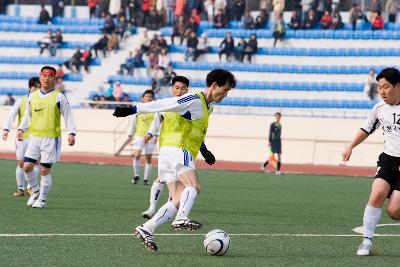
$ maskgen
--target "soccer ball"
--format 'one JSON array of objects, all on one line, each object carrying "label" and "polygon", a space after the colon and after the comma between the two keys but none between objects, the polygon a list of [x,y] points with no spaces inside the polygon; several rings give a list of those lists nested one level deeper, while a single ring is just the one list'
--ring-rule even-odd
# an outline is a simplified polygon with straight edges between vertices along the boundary
[{"label": "soccer ball", "polygon": [[228,234],[224,231],[219,229],[215,229],[206,234],[204,241],[204,247],[207,253],[211,255],[216,255],[220,256],[224,255],[228,251],[230,244],[230,238]]}]

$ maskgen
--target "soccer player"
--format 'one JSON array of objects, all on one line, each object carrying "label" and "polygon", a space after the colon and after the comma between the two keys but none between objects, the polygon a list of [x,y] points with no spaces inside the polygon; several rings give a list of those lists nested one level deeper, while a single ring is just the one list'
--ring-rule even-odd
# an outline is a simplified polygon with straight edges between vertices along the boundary
[{"label": "soccer player", "polygon": [[188,217],[197,195],[200,191],[200,184],[197,177],[194,162],[207,131],[209,117],[211,110],[210,104],[214,102],[219,103],[228,93],[236,84],[235,77],[228,71],[221,69],[216,69],[208,73],[206,80],[207,88],[202,92],[187,94],[180,97],[168,98],[148,103],[139,104],[131,108],[117,107],[113,115],[117,117],[123,117],[137,113],[164,112],[164,120],[160,135],[160,147],[158,162],[158,172],[161,182],[166,182],[170,195],[170,201],[163,205],[149,221],[135,228],[135,233],[149,250],[157,251],[154,235],[156,228],[165,223],[176,214],[175,220],[171,223],[174,229],[185,229],[196,230],[201,228],[202,224]]},{"label": "soccer player", "polygon": [[[277,155],[277,162],[275,175],[279,175],[281,174],[280,170],[281,166],[281,135],[282,127],[280,121],[281,117],[281,113],[276,111],[275,116],[275,122],[270,125],[269,134],[269,146],[272,153]],[[268,158],[261,168],[264,171],[269,162]]]},{"label": "soccer player", "polygon": [[372,243],[372,239],[376,227],[380,220],[382,208],[386,199],[388,199],[387,210],[388,215],[396,221],[400,221],[400,116],[400,71],[394,68],[385,68],[375,77],[378,82],[378,92],[383,100],[375,105],[361,129],[357,132],[351,143],[347,146],[342,154],[342,158],[344,162],[349,161],[353,149],[361,143],[380,126],[383,131],[384,137],[384,148],[378,159],[376,172],[368,202],[365,208],[363,220],[364,228],[364,238],[362,243],[357,250],[357,255],[364,256],[371,255]]},{"label": "soccer player", "polygon": [[[26,107],[25,113],[21,123],[18,128],[17,137],[19,141],[23,141],[23,133],[29,130],[29,142],[24,161],[24,171],[33,191],[26,205],[36,208],[45,208],[48,194],[52,184],[52,177],[50,173],[52,164],[60,160],[61,136],[60,118],[62,114],[69,132],[68,137],[68,144],[72,147],[75,143],[76,127],[74,118],[65,95],[54,89],[56,71],[53,67],[45,66],[41,69],[40,76],[41,88],[30,95]],[[40,159],[41,179],[39,187],[37,178],[32,171],[35,164]]]},{"label": "soccer player", "polygon": [[[148,209],[142,213],[143,218],[151,219],[155,213],[156,209],[156,205],[158,201],[160,195],[164,187],[164,183],[160,182],[159,176],[153,183],[150,192],[150,205]],[[183,76],[177,76],[172,79],[172,95],[175,97],[180,97],[183,95],[188,93],[189,80]],[[152,138],[152,137],[158,133],[165,114],[156,113],[153,121],[147,134],[144,139],[144,142],[149,142]],[[208,150],[203,141],[200,151],[206,162],[210,165],[215,164],[215,158],[213,154]]]},{"label": "soccer player", "polygon": [[[29,95],[35,91],[40,88],[40,82],[38,77],[34,77],[29,80],[28,85],[29,87],[28,92],[28,96],[24,96],[15,102],[4,124],[3,129],[2,138],[6,141],[8,137],[9,132],[11,128],[16,116],[18,115],[18,125],[19,125],[23,117],[25,111],[27,100]],[[17,161],[16,174],[17,190],[12,194],[15,196],[24,196],[25,192],[25,176],[23,168],[24,162],[24,155],[26,151],[28,145],[28,141],[29,131],[23,134],[24,139],[25,140],[21,141],[16,140],[16,157]],[[39,173],[39,167],[37,164],[34,168],[35,176],[37,177]],[[26,192],[30,195],[31,191],[29,183],[28,183]]]},{"label": "soccer player", "polygon": [[[150,142],[144,143],[144,137],[148,131],[151,124],[154,118],[154,113],[149,113],[147,114],[136,114],[132,116],[128,130],[128,138],[131,139],[133,135],[134,137],[133,168],[134,174],[132,181],[133,184],[137,184],[139,180],[140,170],[140,157],[143,150],[146,160],[144,172],[144,185],[149,185],[148,180],[151,175],[152,168],[151,159],[155,149],[157,140],[157,136],[155,135]],[[145,103],[153,101],[155,97],[153,90],[146,90],[142,96],[142,102]]]}]

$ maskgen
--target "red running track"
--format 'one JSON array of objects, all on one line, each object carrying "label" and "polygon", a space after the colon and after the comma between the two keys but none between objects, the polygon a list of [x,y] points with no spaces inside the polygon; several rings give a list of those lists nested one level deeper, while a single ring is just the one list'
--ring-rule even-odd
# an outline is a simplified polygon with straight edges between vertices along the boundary
[{"label": "red running track", "polygon": [[[363,176],[373,176],[375,172],[375,168],[369,167],[335,166],[331,165],[312,165],[310,164],[306,165],[296,164],[283,164],[281,170],[284,173],[320,174],[325,175]],[[61,161],[66,162],[74,162],[85,163],[100,164],[123,165],[132,165],[132,158],[123,156],[118,157],[114,156],[98,154],[67,153],[66,153],[61,155]],[[202,169],[222,170],[243,171],[260,171],[260,162],[255,163],[243,162],[217,161],[214,165],[210,166],[201,160],[197,160],[196,163],[197,168]],[[15,153],[5,152],[0,152],[0,159],[15,159]],[[273,170],[270,165],[267,171],[272,172]],[[154,159],[154,164],[156,164],[158,160]]]}]

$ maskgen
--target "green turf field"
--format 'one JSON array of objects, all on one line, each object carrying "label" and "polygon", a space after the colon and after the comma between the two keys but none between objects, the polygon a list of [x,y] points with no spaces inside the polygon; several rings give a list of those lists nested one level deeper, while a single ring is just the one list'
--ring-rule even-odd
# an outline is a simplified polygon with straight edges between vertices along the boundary
[{"label": "green turf field", "polygon": [[[3,236],[10,234],[131,234],[134,227],[144,222],[140,214],[147,206],[150,187],[131,185],[131,168],[126,166],[114,166],[58,163],[53,168],[53,188],[50,193],[46,209],[39,210],[26,207],[27,197],[16,198],[11,195],[15,188],[15,161],[0,160],[0,266],[28,265],[33,266],[317,266],[400,266],[399,237],[375,237],[374,242],[374,257],[359,257],[354,254],[362,238],[355,236],[274,236],[269,234],[355,235],[352,229],[362,224],[362,217],[371,182],[369,178],[299,175],[275,175],[258,173],[211,171],[198,171],[203,190],[198,198],[190,217],[203,222],[203,228],[195,235],[191,232],[174,232],[169,223],[158,229],[159,234],[189,234],[184,236],[161,235],[156,237],[159,251],[153,253],[148,251],[136,237],[127,235],[93,236]],[[223,229],[231,234],[231,248],[224,257],[208,256],[203,249],[203,234],[215,228]],[[400,226],[378,227],[378,233],[400,234]],[[385,213],[381,223],[393,223]],[[239,234],[268,234],[257,236],[248,236]],[[167,193],[165,189],[161,204],[165,201]]]}]

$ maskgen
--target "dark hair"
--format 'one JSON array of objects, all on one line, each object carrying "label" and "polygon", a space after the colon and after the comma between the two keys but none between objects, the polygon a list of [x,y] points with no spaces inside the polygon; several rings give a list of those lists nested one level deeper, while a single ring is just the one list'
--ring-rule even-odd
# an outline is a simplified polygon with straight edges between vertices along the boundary
[{"label": "dark hair", "polygon": [[28,84],[29,88],[34,87],[32,86],[36,86],[36,84],[39,84],[40,87],[41,84],[39,78],[40,77],[33,77],[29,80]]},{"label": "dark hair", "polygon": [[398,83],[400,83],[400,73],[398,69],[394,68],[390,67],[392,68],[386,68],[381,71],[376,77],[376,81],[378,81],[383,78],[385,78],[388,82],[394,86],[395,85]]},{"label": "dark hair", "polygon": [[279,112],[276,112],[275,115],[277,115],[281,116],[283,115]]},{"label": "dark hair", "polygon": [[207,74],[206,81],[207,87],[210,87],[214,82],[217,83],[218,86],[222,86],[226,84],[228,82],[231,87],[234,88],[236,85],[236,80],[233,74],[230,72],[226,70],[222,69],[215,69],[213,70]]},{"label": "dark hair", "polygon": [[172,84],[173,86],[176,82],[180,82],[184,84],[185,84],[188,88],[190,83],[189,79],[184,76],[175,76],[172,80]]},{"label": "dark hair", "polygon": [[154,91],[150,89],[147,90],[143,92],[145,93],[142,94],[142,98],[143,97],[147,94],[151,94],[154,99],[155,96]]},{"label": "dark hair", "polygon": [[42,67],[40,72],[41,72],[46,69],[53,71],[55,74],[56,70],[56,69],[50,66],[46,66]]}]

